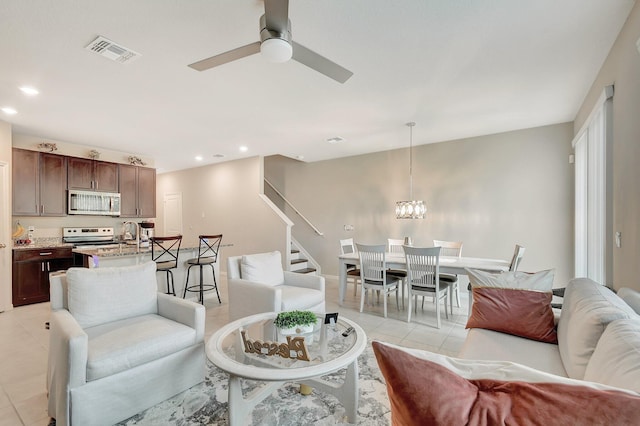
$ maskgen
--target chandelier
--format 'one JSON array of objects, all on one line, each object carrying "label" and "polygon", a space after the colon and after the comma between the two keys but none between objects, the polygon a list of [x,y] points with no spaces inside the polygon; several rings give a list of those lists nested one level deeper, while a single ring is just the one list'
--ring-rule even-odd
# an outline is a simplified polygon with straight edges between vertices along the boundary
[{"label": "chandelier", "polygon": [[426,211],[426,207],[423,200],[413,200],[412,187],[412,143],[413,127],[415,126],[415,122],[410,122],[405,124],[410,128],[410,139],[409,162],[409,201],[397,201],[395,211],[397,219],[424,219]]}]

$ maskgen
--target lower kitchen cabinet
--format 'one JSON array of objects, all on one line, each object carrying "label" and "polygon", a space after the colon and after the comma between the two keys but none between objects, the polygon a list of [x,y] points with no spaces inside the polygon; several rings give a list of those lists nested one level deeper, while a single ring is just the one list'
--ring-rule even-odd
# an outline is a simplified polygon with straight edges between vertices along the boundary
[{"label": "lower kitchen cabinet", "polygon": [[73,256],[71,247],[58,247],[54,248],[24,249],[13,250],[13,255],[12,302],[14,307],[29,304],[49,301],[49,273],[54,271],[65,270],[73,265]]}]

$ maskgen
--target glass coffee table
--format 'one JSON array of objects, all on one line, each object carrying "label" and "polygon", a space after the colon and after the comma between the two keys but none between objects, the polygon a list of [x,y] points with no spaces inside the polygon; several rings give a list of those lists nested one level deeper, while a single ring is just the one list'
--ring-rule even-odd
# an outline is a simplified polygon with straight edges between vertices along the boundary
[{"label": "glass coffee table", "polygon": [[[340,316],[337,322],[325,324],[325,316],[319,314],[317,323],[312,332],[297,336],[283,336],[272,323],[278,313],[270,312],[250,316],[231,322],[214,333],[206,343],[206,353],[209,360],[216,366],[230,375],[228,391],[229,415],[229,425],[241,425],[253,408],[272,393],[274,389],[286,382],[296,382],[335,395],[345,408],[347,419],[350,423],[356,423],[359,394],[357,357],[365,350],[367,342],[366,334],[358,324]],[[242,378],[269,383],[243,396],[241,384]],[[328,382],[320,377],[344,368],[346,368],[346,375],[343,383]],[[304,349],[300,340],[305,340]]]}]

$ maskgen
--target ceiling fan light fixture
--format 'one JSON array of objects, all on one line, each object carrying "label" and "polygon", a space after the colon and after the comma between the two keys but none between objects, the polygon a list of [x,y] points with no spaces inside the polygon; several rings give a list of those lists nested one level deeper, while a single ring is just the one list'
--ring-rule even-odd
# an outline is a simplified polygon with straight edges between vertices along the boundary
[{"label": "ceiling fan light fixture", "polygon": [[278,38],[270,38],[265,40],[261,44],[260,49],[262,56],[268,60],[269,62],[278,63],[286,62],[292,58],[293,51],[292,46],[288,41]]}]

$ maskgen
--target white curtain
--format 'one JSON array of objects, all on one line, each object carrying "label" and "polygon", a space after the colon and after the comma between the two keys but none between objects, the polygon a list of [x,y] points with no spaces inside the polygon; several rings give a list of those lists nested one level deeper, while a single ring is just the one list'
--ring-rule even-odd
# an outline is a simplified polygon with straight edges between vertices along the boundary
[{"label": "white curtain", "polygon": [[590,278],[604,285],[612,284],[612,203],[610,199],[611,193],[611,169],[609,164],[611,160],[612,108],[613,86],[607,86],[589,117],[572,142],[575,158],[575,276]]}]

